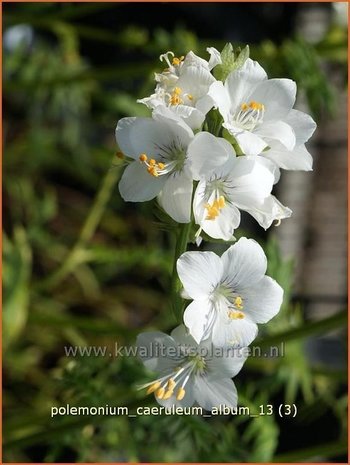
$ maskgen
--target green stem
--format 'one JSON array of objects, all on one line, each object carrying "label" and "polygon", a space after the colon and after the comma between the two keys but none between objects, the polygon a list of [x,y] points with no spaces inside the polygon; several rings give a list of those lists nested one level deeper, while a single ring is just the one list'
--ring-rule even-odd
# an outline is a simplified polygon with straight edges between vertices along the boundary
[{"label": "green stem", "polygon": [[299,339],[307,337],[315,334],[324,333],[337,328],[341,327],[345,325],[347,321],[347,313],[348,312],[345,311],[337,313],[337,314],[319,321],[306,323],[303,326],[286,331],[278,334],[272,335],[257,341],[256,346],[262,347],[267,347],[281,343],[284,343],[290,340]]},{"label": "green stem", "polygon": [[182,322],[182,315],[184,304],[182,297],[180,296],[181,286],[177,273],[177,269],[176,267],[177,261],[181,254],[187,250],[187,246],[190,232],[191,230],[192,222],[190,222],[185,224],[179,225],[175,249],[173,268],[171,282],[171,300],[174,313],[177,322]]},{"label": "green stem", "polygon": [[100,188],[96,196],[91,209],[83,225],[78,238],[75,244],[59,268],[52,274],[38,285],[37,289],[43,289],[47,290],[55,287],[63,280],[79,265],[84,261],[85,246],[90,240],[94,234],[104,212],[107,203],[112,193],[116,181],[120,171],[116,169],[111,169],[107,171]]},{"label": "green stem", "polygon": [[229,133],[227,129],[224,129],[223,132],[223,137],[230,142],[234,149],[237,156],[241,156],[245,154],[244,153],[241,148],[236,139],[231,133]]}]

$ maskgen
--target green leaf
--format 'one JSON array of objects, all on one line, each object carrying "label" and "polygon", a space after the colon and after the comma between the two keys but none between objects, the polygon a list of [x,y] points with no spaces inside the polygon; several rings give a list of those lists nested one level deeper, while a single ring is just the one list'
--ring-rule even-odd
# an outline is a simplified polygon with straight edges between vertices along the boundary
[{"label": "green leaf", "polygon": [[13,243],[4,236],[4,312],[3,316],[4,332],[4,346],[6,347],[14,340],[18,337],[26,324],[29,298],[29,281],[31,273],[31,251],[29,247],[24,229],[21,227],[17,227],[14,232],[14,239]]},{"label": "green leaf", "polygon": [[243,50],[238,47],[235,51],[231,43],[227,43],[223,49],[221,53],[221,58],[222,64],[216,66],[214,73],[215,77],[220,80],[224,81],[231,72],[240,68],[244,65],[245,61],[249,58],[249,45],[245,46]]}]

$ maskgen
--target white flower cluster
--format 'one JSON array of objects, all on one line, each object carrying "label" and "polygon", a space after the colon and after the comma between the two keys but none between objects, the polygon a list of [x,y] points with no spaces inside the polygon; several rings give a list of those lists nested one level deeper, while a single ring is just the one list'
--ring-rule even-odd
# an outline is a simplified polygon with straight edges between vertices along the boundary
[{"label": "white flower cluster", "polygon": [[[213,48],[207,48],[211,58],[207,61],[190,52],[184,57],[175,57],[171,51],[159,57],[168,67],[155,76],[157,82],[154,94],[139,101],[152,109],[152,118],[131,117],[120,119],[116,129],[116,140],[127,164],[119,185],[120,194],[125,201],[142,202],[157,198],[160,205],[169,216],[178,223],[194,222],[198,227],[196,237],[203,235],[229,242],[240,223],[240,210],[248,212],[264,228],[291,215],[291,210],[280,203],[271,193],[280,176],[280,169],[308,171],[312,169],[312,157],[304,146],[315,130],[316,124],[310,116],[293,108],[296,96],[296,84],[290,79],[268,79],[265,71],[257,62],[247,58],[239,64],[232,61],[232,68],[223,81],[215,78],[215,68],[225,65],[223,55]],[[219,404],[235,407],[237,403],[236,389],[231,379],[242,367],[246,357],[231,352],[232,347],[247,347],[257,335],[257,323],[265,323],[278,313],[282,302],[283,290],[272,278],[265,276],[267,262],[263,250],[255,241],[243,238],[231,246],[220,258],[212,252],[184,252],[177,261],[177,272],[183,286],[183,296],[192,300],[183,314],[184,325],[180,325],[169,336],[162,333],[143,333],[138,338],[138,346],[149,347],[155,343],[178,349],[171,354],[143,356],[144,365],[162,374],[160,378],[145,386],[148,393],[154,392],[158,402],[165,406],[190,406],[196,403],[208,410]],[[219,357],[209,350],[204,354],[202,348],[220,347],[224,350]]]}]

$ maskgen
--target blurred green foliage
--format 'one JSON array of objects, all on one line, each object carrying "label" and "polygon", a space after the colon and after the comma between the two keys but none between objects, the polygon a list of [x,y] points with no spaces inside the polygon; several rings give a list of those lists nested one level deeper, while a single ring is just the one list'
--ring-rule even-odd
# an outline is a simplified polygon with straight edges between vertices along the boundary
[{"label": "blurred green foliage", "polygon": [[[16,48],[4,51],[4,200],[5,228],[3,241],[4,313],[4,453],[6,461],[96,461],[164,461],[243,462],[300,461],[339,456],[346,452],[346,372],[312,365],[305,356],[305,337],[343,327],[346,323],[346,312],[318,323],[304,322],[303,307],[292,301],[293,264],[282,260],[275,240],[271,237],[265,244],[269,262],[269,273],[286,289],[283,310],[262,332],[257,344],[262,347],[285,342],[285,356],[280,358],[250,358],[236,381],[241,406],[249,406],[255,414],[260,404],[297,403],[300,410],[296,419],[302,429],[318,421],[330,421],[333,427],[327,441],[311,442],[300,451],[291,441],[282,450],[278,445],[287,421],[276,416],[200,418],[194,417],[50,417],[51,405],[128,405],[130,409],[155,402],[135,388],[150,376],[136,359],[128,358],[88,357],[65,357],[64,346],[75,345],[112,347],[116,340],[121,344],[133,344],[137,333],[152,328],[166,331],[176,324],[172,316],[169,295],[174,239],[169,232],[169,224],[152,204],[124,204],[116,188],[123,164],[115,156],[114,128],[119,117],[148,115],[148,109],[136,103],[136,98],[146,96],[153,88],[153,71],[160,67],[156,56],[169,49],[182,54],[191,49],[205,57],[205,46],[223,47],[223,42],[200,39],[191,31],[178,27],[172,32],[159,28],[152,30],[127,24],[115,33],[74,22],[99,10],[123,6],[95,3],[78,5],[30,4],[4,11],[4,29],[21,24],[31,25],[35,34],[34,44],[20,43]],[[251,56],[262,62],[272,76],[287,76],[296,80],[317,118],[334,110],[334,91],[320,64],[326,62],[341,68],[346,65],[346,32],[334,25],[321,43],[311,46],[299,38],[289,39],[278,46],[270,41],[251,47]],[[95,68],[80,52],[80,40],[115,44],[116,49],[140,58],[120,64],[113,58],[108,68]]]}]

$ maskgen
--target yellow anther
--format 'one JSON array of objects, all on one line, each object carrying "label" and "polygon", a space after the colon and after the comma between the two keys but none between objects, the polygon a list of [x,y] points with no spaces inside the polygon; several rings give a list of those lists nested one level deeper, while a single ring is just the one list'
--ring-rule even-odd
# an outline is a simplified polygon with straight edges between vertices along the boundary
[{"label": "yellow anther", "polygon": [[173,396],[174,391],[169,389],[170,390],[167,390],[162,398],[164,400],[166,400]]},{"label": "yellow anther", "polygon": [[174,94],[180,95],[182,93],[182,89],[179,87],[175,87],[173,91]]},{"label": "yellow anther", "polygon": [[218,207],[221,209],[226,205],[225,198],[222,196],[220,196],[217,202]]},{"label": "yellow anther", "polygon": [[153,393],[154,392],[160,387],[161,383],[159,381],[155,381],[157,382],[152,383],[147,390],[147,394]]},{"label": "yellow anther", "polygon": [[228,316],[229,318],[233,320],[238,319],[243,319],[244,317],[244,313],[239,311],[229,311]]},{"label": "yellow anther", "polygon": [[172,63],[174,66],[178,66],[184,59],[184,56],[180,56],[182,57],[175,57],[172,59]]},{"label": "yellow anther", "polygon": [[208,211],[206,219],[209,220],[214,220],[219,214],[221,209],[225,207],[226,204],[225,199],[222,195],[218,199],[214,200],[212,204],[206,204],[205,207]]},{"label": "yellow anther", "polygon": [[139,160],[142,162],[146,162],[148,158],[146,154],[144,153],[143,153],[139,156]]},{"label": "yellow anther", "polygon": [[171,378],[170,378],[167,383],[167,387],[169,390],[173,390],[174,386],[175,388],[176,382]]},{"label": "yellow anther", "polygon": [[179,95],[177,93],[173,92],[170,97],[169,101],[171,105],[178,105],[183,103],[183,101]]},{"label": "yellow anther", "polygon": [[165,393],[165,389],[163,388],[159,388],[156,392],[156,397],[160,399],[163,399]]},{"label": "yellow anther", "polygon": [[156,164],[156,160],[154,159],[150,159],[149,162],[150,167],[151,166],[155,166]]},{"label": "yellow anther", "polygon": [[182,387],[180,387],[177,392],[176,398],[178,401],[182,400],[185,396],[186,393],[184,388]]},{"label": "yellow anther", "polygon": [[242,309],[243,309],[243,302],[241,297],[239,296],[237,296],[234,301],[234,304],[237,308]]},{"label": "yellow anther", "polygon": [[191,94],[187,94],[187,98],[192,101],[193,99],[193,95]]},{"label": "yellow anther", "polygon": [[116,152],[115,156],[120,159],[123,159],[124,158],[124,154],[122,152],[118,151],[119,152]]},{"label": "yellow anther", "polygon": [[159,162],[158,164],[157,162],[157,167],[162,170],[165,168],[165,164],[161,162]]},{"label": "yellow anther", "polygon": [[155,177],[158,177],[159,175],[159,173],[158,173],[156,168],[153,166],[149,166],[147,169],[148,173]]},{"label": "yellow anther", "polygon": [[241,104],[241,109],[242,111],[246,111],[248,109],[248,105],[246,103],[242,103],[244,104]]},{"label": "yellow anther", "polygon": [[249,107],[254,110],[262,110],[264,109],[264,105],[260,103],[255,101],[251,101],[249,104]]}]

